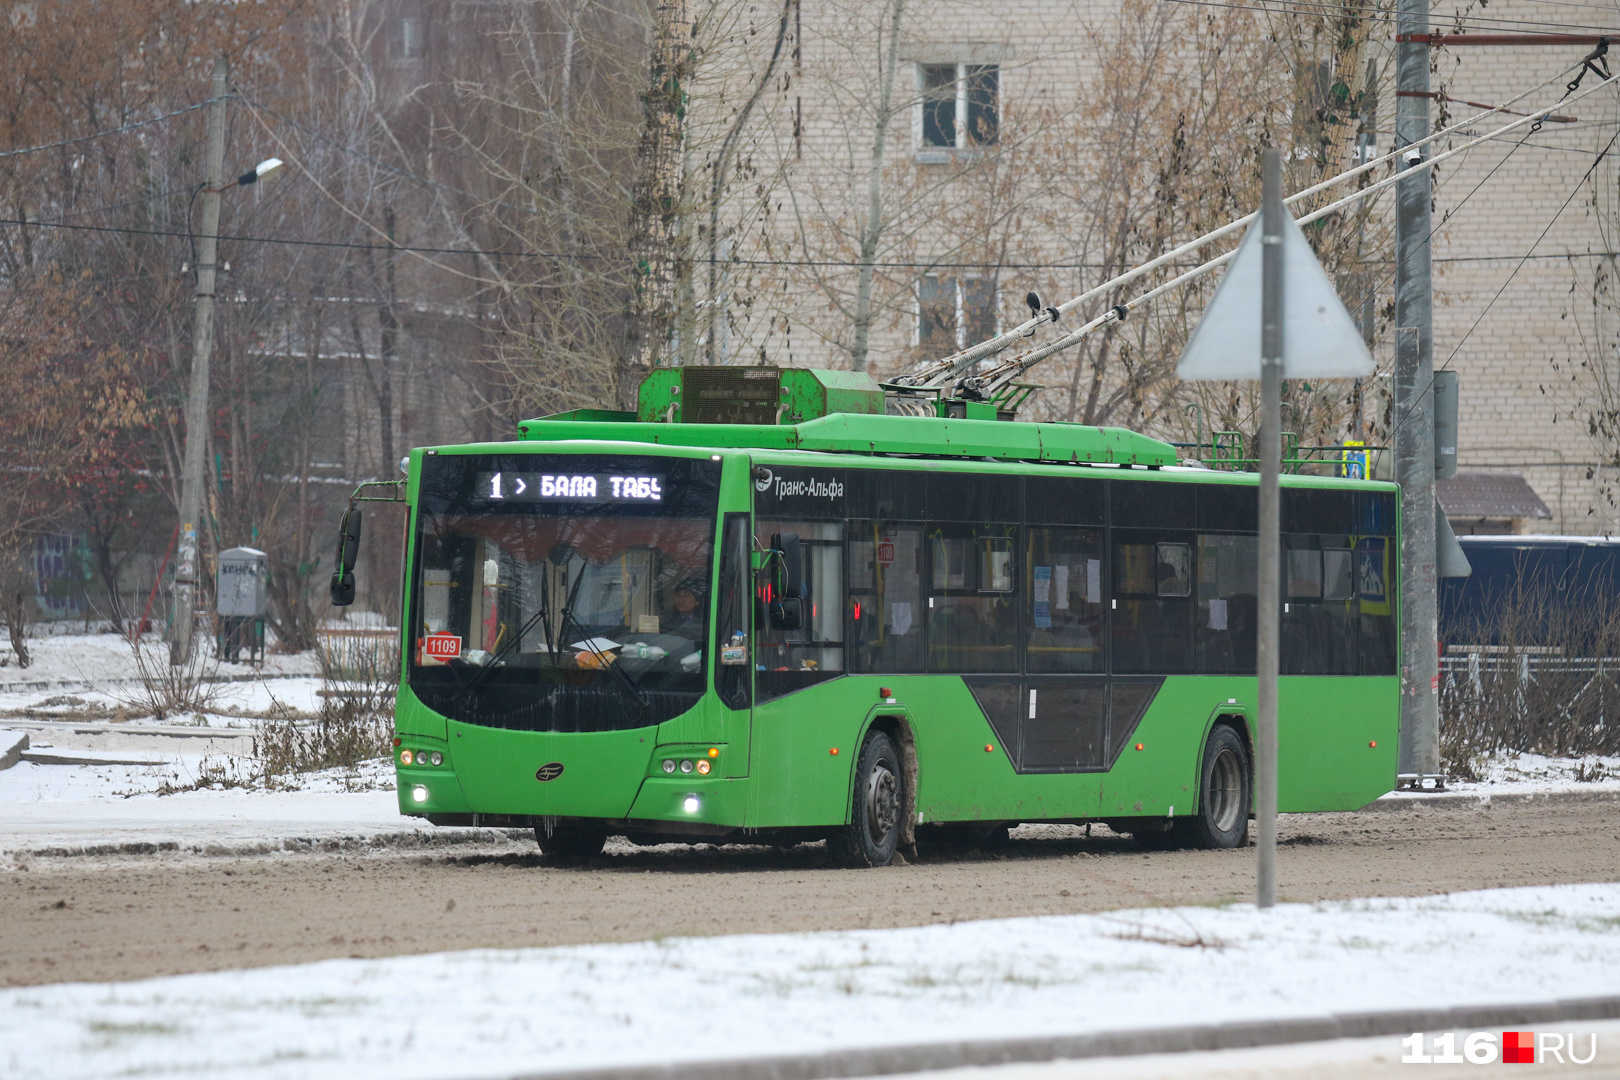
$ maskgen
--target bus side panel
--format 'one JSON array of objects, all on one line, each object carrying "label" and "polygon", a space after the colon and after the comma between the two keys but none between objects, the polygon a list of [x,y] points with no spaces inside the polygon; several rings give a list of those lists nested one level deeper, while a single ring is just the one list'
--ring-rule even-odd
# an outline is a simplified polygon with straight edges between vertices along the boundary
[{"label": "bus side panel", "polygon": [[1395,788],[1399,718],[1399,676],[1313,677],[1284,677],[1279,680],[1279,810],[1285,812],[1356,810]]},{"label": "bus side panel", "polygon": [[769,701],[754,703],[748,776],[751,790],[749,827],[838,825],[847,820],[851,772],[860,748],[853,744],[876,696],[876,678],[842,677]]},{"label": "bus side panel", "polygon": [[1199,761],[1210,720],[1217,707],[1233,699],[1252,708],[1256,684],[1254,677],[1190,676],[1167,676],[1139,723],[1130,734],[1111,770],[1103,775],[1101,809],[1103,817],[1153,817],[1186,816],[1196,811]]},{"label": "bus side panel", "polygon": [[923,823],[956,820],[1005,820],[1023,791],[1001,739],[986,719],[970,689],[960,677],[939,675],[893,678],[897,698],[910,708],[918,761],[916,808]]}]

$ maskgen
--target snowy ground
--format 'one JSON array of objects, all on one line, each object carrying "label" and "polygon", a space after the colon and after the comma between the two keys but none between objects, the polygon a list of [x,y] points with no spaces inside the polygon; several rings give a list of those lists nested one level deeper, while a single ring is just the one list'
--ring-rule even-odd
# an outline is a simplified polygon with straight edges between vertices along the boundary
[{"label": "snowy ground", "polygon": [[[1620,757],[1592,755],[1576,758],[1554,758],[1536,754],[1505,752],[1482,759],[1479,767],[1483,777],[1480,781],[1452,781],[1445,789],[1447,793],[1468,796],[1518,796],[1587,793],[1620,793]],[[1434,792],[1410,792],[1402,791],[1386,797],[1392,799],[1432,796]]]},{"label": "snowy ground", "polygon": [[[32,664],[20,669],[9,649],[0,650],[0,714],[80,720],[96,719],[138,723],[151,717],[142,696],[135,652],[128,640],[115,633],[53,634],[29,641]],[[315,651],[291,655],[268,654],[262,666],[217,663],[210,654],[199,657],[195,672],[213,681],[212,699],[200,722],[224,726],[251,724],[250,718],[288,709],[309,714],[317,709],[320,665]],[[141,643],[150,661],[166,665],[166,646],[153,634]]]},{"label": "snowy ground", "polygon": [[222,1077],[485,1077],[583,1068],[820,1052],[842,1048],[1083,1033],[1380,1010],[1528,1002],[1617,993],[1620,984],[1620,884],[1596,884],[1460,893],[1435,897],[1284,905],[1264,914],[1247,905],[1154,909],[871,931],[684,939],[549,949],[475,951],[182,976],[119,984],[59,984],[0,991],[0,1073],[13,1078],[203,1075]]},{"label": "snowy ground", "polygon": [[[148,757],[162,761],[157,765],[42,765],[24,762],[0,773],[0,865],[8,852],[143,843],[176,843],[182,846],[280,844],[283,840],[361,837],[431,826],[398,814],[391,763],[373,761],[355,769],[337,769],[299,776],[300,791],[268,790],[219,785],[197,789],[197,781],[241,774],[242,762],[228,756],[193,753],[156,754],[138,751],[118,755]],[[49,741],[33,738],[32,750]]]}]

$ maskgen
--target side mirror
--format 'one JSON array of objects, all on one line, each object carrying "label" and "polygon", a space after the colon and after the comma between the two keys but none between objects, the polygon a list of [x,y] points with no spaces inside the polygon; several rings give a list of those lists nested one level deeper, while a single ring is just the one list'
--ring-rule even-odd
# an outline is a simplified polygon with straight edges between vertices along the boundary
[{"label": "side mirror", "polygon": [[804,603],[806,590],[804,582],[803,550],[798,533],[782,533],[771,536],[771,547],[773,551],[770,598],[768,615],[771,628],[781,631],[794,631],[802,629],[804,624]]},{"label": "side mirror", "polygon": [[356,593],[354,570],[358,556],[362,525],[362,512],[357,506],[350,506],[341,517],[336,564],[330,583],[330,599],[334,606],[349,606],[354,602]]}]

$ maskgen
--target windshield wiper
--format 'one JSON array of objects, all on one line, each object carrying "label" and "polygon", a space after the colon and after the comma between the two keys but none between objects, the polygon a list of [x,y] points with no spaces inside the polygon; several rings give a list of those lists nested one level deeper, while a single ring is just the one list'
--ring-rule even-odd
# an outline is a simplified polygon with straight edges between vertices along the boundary
[{"label": "windshield wiper", "polygon": [[[464,685],[453,700],[458,703],[490,677],[500,661],[520,647],[524,636],[544,619],[545,633],[548,652],[552,649],[549,619],[549,594],[543,579],[540,605],[535,614],[520,627],[517,633],[488,657],[476,675]],[[575,593],[569,599],[571,605],[578,588],[576,582]]]},{"label": "windshield wiper", "polygon": [[649,702],[624,672],[597,647],[593,636],[588,635],[573,616],[572,611],[574,596],[570,596],[568,605],[561,613],[561,629],[564,636],[569,636],[568,629],[571,624],[581,635],[582,643],[595,657],[602,668],[610,670],[622,685],[636,700],[643,709],[649,707]]}]

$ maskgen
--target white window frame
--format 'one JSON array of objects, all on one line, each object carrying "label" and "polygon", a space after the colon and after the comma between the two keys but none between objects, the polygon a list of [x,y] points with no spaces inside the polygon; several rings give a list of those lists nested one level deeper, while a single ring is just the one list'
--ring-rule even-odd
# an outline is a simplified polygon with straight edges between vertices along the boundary
[{"label": "white window frame", "polygon": [[[954,296],[954,333],[955,347],[959,350],[967,347],[967,332],[966,291],[963,281],[974,281],[987,280],[983,275],[972,274],[964,275],[952,276]],[[921,335],[923,311],[921,297],[922,278],[931,276],[937,279],[943,275],[926,273],[918,276],[913,292],[914,300],[911,339],[912,348],[922,345]],[[1000,334],[999,283],[995,281],[990,301],[992,317],[991,334]],[[950,148],[935,148],[949,151]]]},{"label": "white window frame", "polygon": [[915,159],[920,164],[943,164],[953,160],[955,155],[980,149],[968,141],[968,73],[970,68],[993,67],[997,69],[997,86],[995,104],[995,112],[998,123],[1000,119],[1001,92],[1000,77],[1003,65],[998,61],[954,61],[955,112],[954,117],[954,141],[952,146],[937,146],[924,144],[925,68],[944,67],[951,61],[935,60],[918,60],[913,63],[914,75],[913,135]]}]

